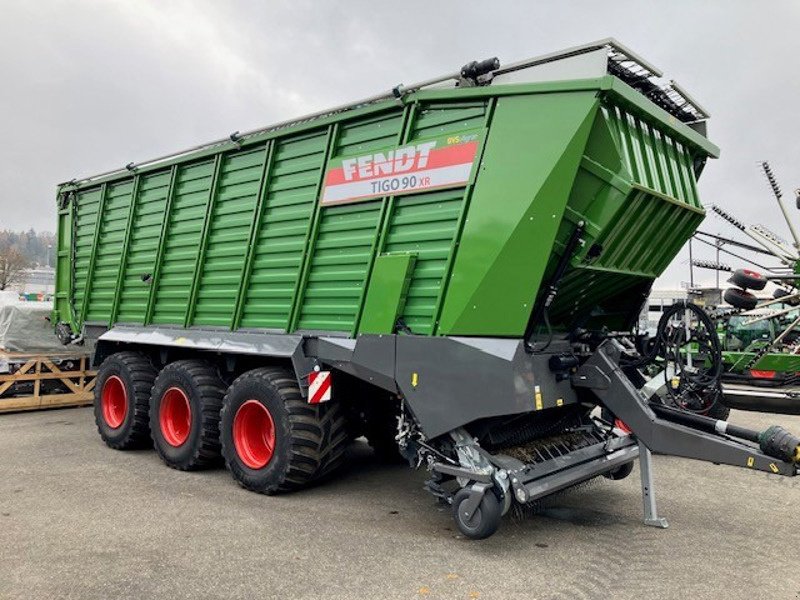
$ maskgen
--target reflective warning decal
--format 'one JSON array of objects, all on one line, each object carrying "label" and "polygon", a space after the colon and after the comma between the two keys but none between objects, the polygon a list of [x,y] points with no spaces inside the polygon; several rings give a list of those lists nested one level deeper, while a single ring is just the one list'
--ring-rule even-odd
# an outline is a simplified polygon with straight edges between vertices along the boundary
[{"label": "reflective warning decal", "polygon": [[316,404],[327,401],[331,399],[331,373],[328,371],[312,371],[308,377],[309,382],[308,399],[308,403],[312,404]]}]

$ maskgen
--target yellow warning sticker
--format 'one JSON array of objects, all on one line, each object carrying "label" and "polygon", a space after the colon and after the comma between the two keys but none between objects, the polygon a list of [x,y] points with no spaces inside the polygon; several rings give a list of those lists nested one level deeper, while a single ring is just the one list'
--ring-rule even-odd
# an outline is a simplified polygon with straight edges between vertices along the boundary
[{"label": "yellow warning sticker", "polygon": [[535,406],[536,410],[541,410],[543,407],[543,400],[540,386],[535,386],[534,390],[535,392]]},{"label": "yellow warning sticker", "polygon": [[556,405],[560,407],[561,405],[562,407],[564,403],[563,398],[558,398],[556,401]]},{"label": "yellow warning sticker", "polygon": [[774,473],[779,473],[779,469],[777,465],[774,463],[769,464],[770,468],[773,472]]},{"label": "yellow warning sticker", "polygon": [[417,372],[413,372],[411,376],[411,383],[412,387],[416,388],[418,384],[418,374]]},{"label": "yellow warning sticker", "polygon": [[754,457],[750,456],[752,457],[748,457],[747,462],[747,466],[751,468],[754,466]]}]

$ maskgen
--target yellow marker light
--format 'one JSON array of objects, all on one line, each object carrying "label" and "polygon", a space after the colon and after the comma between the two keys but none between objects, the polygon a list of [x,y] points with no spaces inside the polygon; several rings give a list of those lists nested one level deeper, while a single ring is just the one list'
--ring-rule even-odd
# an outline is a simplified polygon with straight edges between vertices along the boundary
[{"label": "yellow marker light", "polygon": [[748,457],[747,462],[747,466],[751,468],[754,466],[754,457]]},{"label": "yellow marker light", "polygon": [[779,471],[779,469],[775,463],[772,463],[768,466],[770,466],[770,468],[773,472],[774,473],[778,473]]},{"label": "yellow marker light", "polygon": [[556,405],[560,407],[561,406],[563,406],[564,402],[562,398],[558,398],[556,401]]},{"label": "yellow marker light", "polygon": [[413,372],[411,378],[411,383],[412,387],[416,388],[418,384],[418,374],[417,372]]}]

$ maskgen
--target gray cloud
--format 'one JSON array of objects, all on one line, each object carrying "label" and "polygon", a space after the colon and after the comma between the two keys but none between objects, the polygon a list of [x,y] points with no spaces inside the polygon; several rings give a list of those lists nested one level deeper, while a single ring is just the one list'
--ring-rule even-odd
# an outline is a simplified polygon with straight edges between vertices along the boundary
[{"label": "gray cloud", "polygon": [[[531,3],[409,0],[389,4],[363,0],[332,2],[243,0],[231,2],[195,1],[3,0],[0,4],[0,129],[4,137],[0,152],[0,227],[55,229],[54,190],[58,182],[103,170],[374,93],[394,85],[452,71],[468,60],[496,55],[508,61],[614,35],[675,78],[711,111],[710,136],[722,149],[722,159],[710,163],[700,185],[703,201],[723,204],[746,222],[761,222],[784,234],[778,212],[757,169],[757,160],[769,158],[787,193],[800,184],[800,128],[797,114],[800,5],[789,0],[760,3],[738,0],[650,2],[542,1]],[[664,277],[664,285],[674,285],[688,277],[685,251]],[[723,222],[708,216],[705,229],[728,232]],[[712,272],[697,272],[704,280],[713,281]],[[713,252],[696,252],[707,259]]]}]

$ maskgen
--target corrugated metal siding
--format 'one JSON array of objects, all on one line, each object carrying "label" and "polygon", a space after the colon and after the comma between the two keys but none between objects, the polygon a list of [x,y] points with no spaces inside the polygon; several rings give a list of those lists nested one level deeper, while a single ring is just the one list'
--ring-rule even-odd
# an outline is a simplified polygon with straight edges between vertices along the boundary
[{"label": "corrugated metal siding", "polygon": [[79,192],[76,201],[77,205],[75,219],[73,251],[74,255],[72,270],[73,270],[73,287],[74,291],[73,298],[75,308],[80,311],[84,300],[87,282],[87,278],[94,238],[97,214],[101,198],[101,188],[96,188],[91,190]]},{"label": "corrugated metal siding", "polygon": [[697,192],[692,159],[685,146],[651,125],[617,106],[605,106],[603,111],[625,162],[637,183],[696,207],[701,207]]},{"label": "corrugated metal siding", "polygon": [[153,276],[160,235],[163,223],[170,178],[169,171],[141,177],[137,194],[134,220],[128,252],[121,285],[121,295],[117,318],[117,322],[130,323],[140,323],[144,322],[151,287],[141,278],[145,275]]},{"label": "corrugated metal siding", "polygon": [[267,186],[265,201],[255,245],[252,269],[245,295],[241,327],[284,330],[288,328],[294,293],[300,274],[309,222],[317,200],[317,189],[323,166],[327,138],[325,130],[308,135],[297,136],[277,141]]},{"label": "corrugated metal siding", "polygon": [[86,317],[86,321],[95,322],[107,322],[110,318],[115,296],[123,243],[126,231],[133,187],[133,180],[108,186],[103,211],[92,279],[89,289],[89,298]]},{"label": "corrugated metal siding", "polygon": [[231,326],[236,299],[248,250],[249,234],[254,215],[265,158],[265,145],[227,156],[222,165],[209,227],[206,251],[202,266],[193,325]]},{"label": "corrugated metal siding", "polygon": [[592,266],[656,277],[667,267],[673,256],[703,219],[703,215],[680,206],[642,190],[634,190],[615,217],[612,224],[605,229],[597,241],[604,250]]},{"label": "corrugated metal siding", "polygon": [[206,213],[210,189],[213,177],[214,161],[211,160],[183,167],[179,171],[172,209],[169,218],[164,256],[156,292],[156,298],[153,316],[153,323],[183,325],[194,274],[202,229]]},{"label": "corrugated metal siding", "polygon": [[[412,275],[402,319],[415,334],[432,334],[435,329],[436,311],[453,246],[454,237],[464,201],[466,191],[464,187],[452,189],[398,197],[394,203],[383,251],[387,253],[407,252],[416,254],[417,258]],[[411,141],[448,134],[457,135],[462,132],[482,127],[485,123],[487,103],[427,105],[420,111],[414,123]]]},{"label": "corrugated metal siding", "polygon": [[[308,277],[303,292],[297,328],[307,330],[325,330],[351,332],[355,329],[367,278],[376,244],[382,211],[382,199],[358,203],[322,208]],[[397,145],[403,120],[402,113],[398,112],[344,124],[341,128],[333,157],[367,153]]]}]

